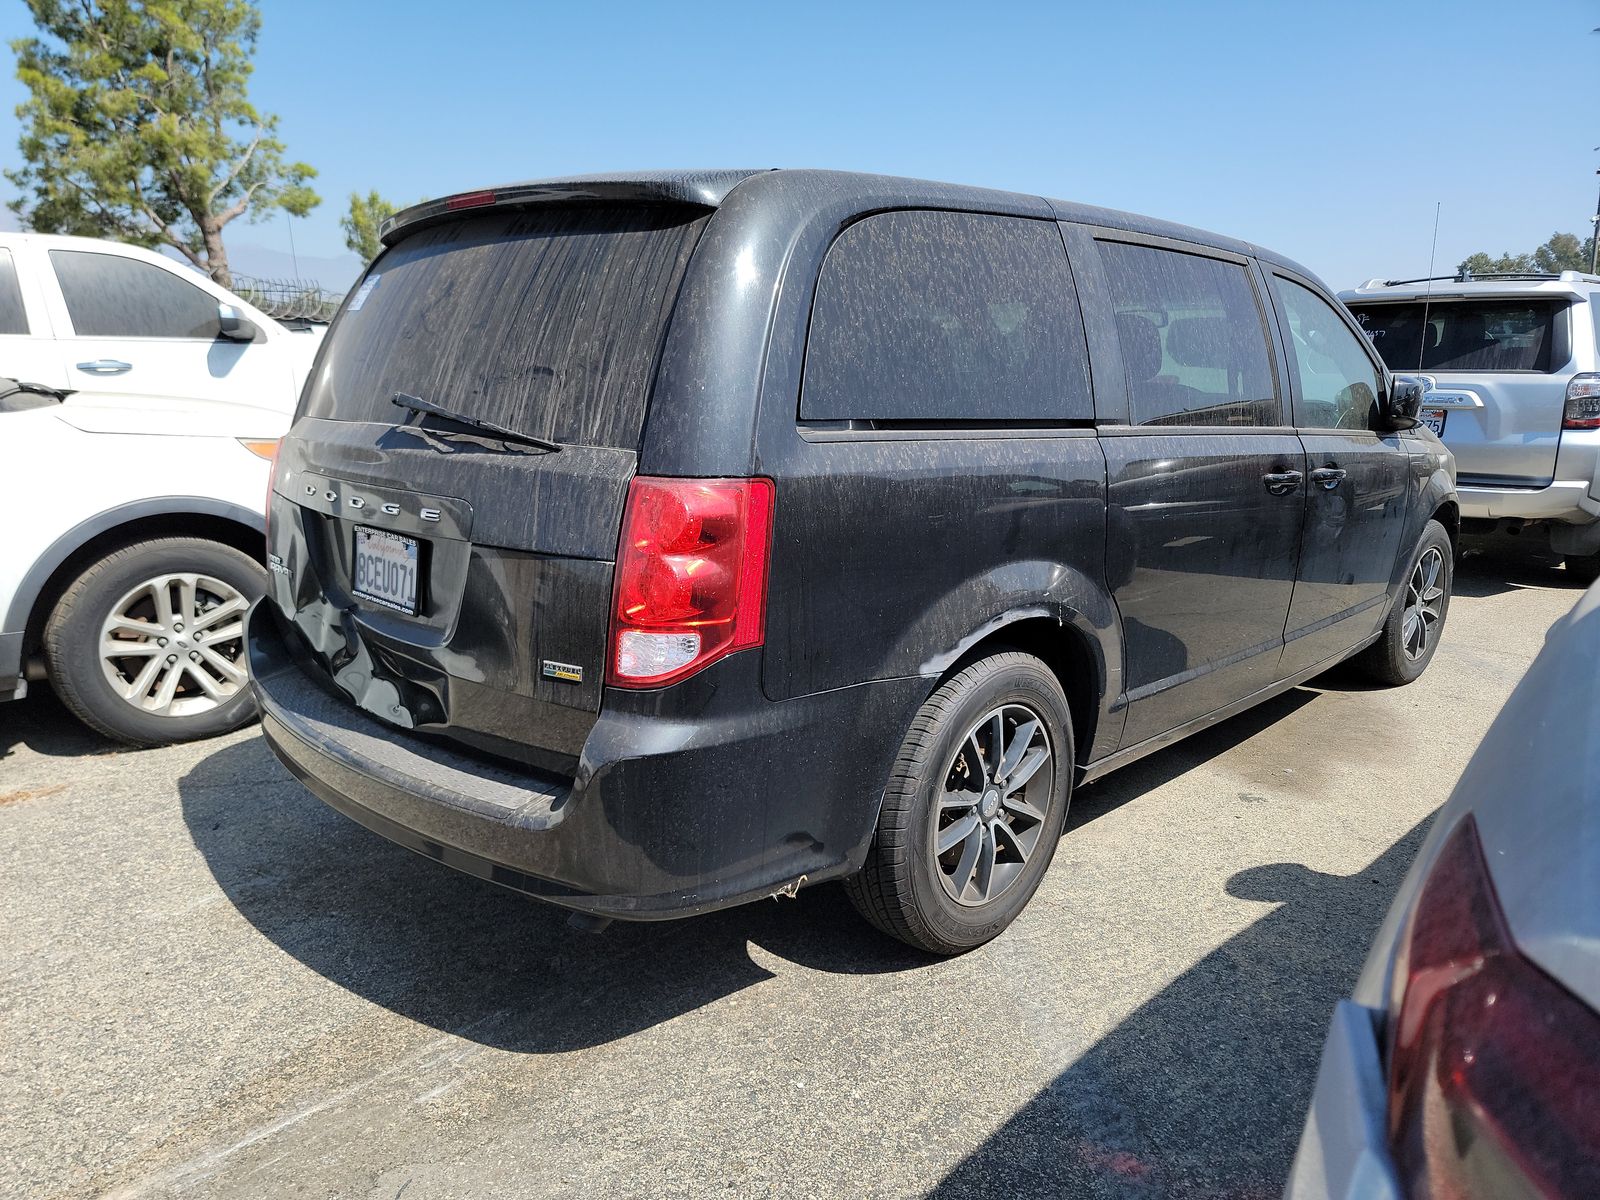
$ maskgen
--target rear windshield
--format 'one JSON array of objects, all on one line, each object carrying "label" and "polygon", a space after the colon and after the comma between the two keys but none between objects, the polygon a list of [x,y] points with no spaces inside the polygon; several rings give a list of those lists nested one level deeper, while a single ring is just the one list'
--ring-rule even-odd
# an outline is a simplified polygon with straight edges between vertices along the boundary
[{"label": "rear windshield", "polygon": [[669,315],[690,254],[708,214],[700,208],[627,206],[494,211],[422,229],[382,254],[353,293],[329,334],[322,361],[305,397],[305,415],[339,420],[399,423],[410,416],[391,402],[397,391],[513,430],[564,443],[637,449],[651,380]]},{"label": "rear windshield", "polygon": [[1351,305],[1352,311],[1388,366],[1397,372],[1429,370],[1456,372],[1550,372],[1555,317],[1564,305],[1558,301],[1530,300],[1485,300]]}]

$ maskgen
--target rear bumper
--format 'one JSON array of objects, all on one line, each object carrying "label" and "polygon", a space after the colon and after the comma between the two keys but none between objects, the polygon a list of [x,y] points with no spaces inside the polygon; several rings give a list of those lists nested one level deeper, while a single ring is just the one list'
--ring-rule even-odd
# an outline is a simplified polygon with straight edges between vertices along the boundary
[{"label": "rear bumper", "polygon": [[1340,1001],[1335,1009],[1321,1059],[1311,1107],[1285,1191],[1286,1200],[1401,1200],[1402,1194],[1385,1139],[1386,1093],[1373,1012],[1350,1001]]},{"label": "rear bumper", "polygon": [[384,724],[323,690],[296,660],[275,613],[265,601],[250,614],[249,642],[253,680],[267,743],[293,774],[324,802],[377,833],[453,868],[569,908],[608,917],[647,920],[691,915],[774,894],[804,877],[813,882],[853,871],[865,856],[891,759],[928,683],[920,679],[889,681],[774,704],[760,695],[756,655],[734,655],[709,669],[696,689],[693,715],[668,713],[676,688],[654,693],[608,693],[605,709],[588,737],[575,778],[567,779],[494,762]]},{"label": "rear bumper", "polygon": [[1590,523],[1600,518],[1600,498],[1595,494],[1595,484],[1587,481],[1558,481],[1542,488],[1498,488],[1458,483],[1461,516],[1465,518],[1519,518],[1527,520],[1553,520],[1576,524]]}]

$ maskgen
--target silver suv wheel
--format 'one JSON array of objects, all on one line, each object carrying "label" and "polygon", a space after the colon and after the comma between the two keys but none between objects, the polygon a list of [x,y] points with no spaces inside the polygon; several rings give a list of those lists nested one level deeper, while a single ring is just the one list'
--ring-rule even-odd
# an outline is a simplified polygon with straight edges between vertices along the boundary
[{"label": "silver suv wheel", "polygon": [[99,660],[106,679],[124,701],[143,712],[158,716],[183,717],[207,712],[230,699],[246,686],[248,676],[244,651],[244,617],[250,601],[229,583],[204,574],[161,574],[130,589],[111,608],[100,630]]},{"label": "silver suv wheel", "polygon": [[1412,660],[1420,659],[1428,650],[1442,616],[1443,587],[1441,581],[1444,565],[1443,553],[1436,547],[1429,547],[1418,560],[1408,583],[1401,631],[1406,655]]}]

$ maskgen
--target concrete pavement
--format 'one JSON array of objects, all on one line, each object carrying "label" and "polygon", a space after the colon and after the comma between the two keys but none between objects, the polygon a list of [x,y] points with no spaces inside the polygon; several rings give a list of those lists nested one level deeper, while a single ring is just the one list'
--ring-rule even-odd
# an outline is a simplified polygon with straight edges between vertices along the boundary
[{"label": "concrete pavement", "polygon": [[562,915],[410,855],[336,815],[291,781],[252,730],[200,745],[120,752],[77,727],[49,696],[0,707],[0,1195],[452,1197],[520,1196],[837,1195],[1276,1196],[1289,1166],[1331,1003],[1345,991],[1429,819],[1555,619],[1580,595],[1560,571],[1472,559],[1462,570],[1443,645],[1427,676],[1407,689],[1374,691],[1346,675],[1316,681],[1081,791],[1049,878],[1018,924],[990,946],[956,961],[932,962],[866,929],[833,887],[675,925],[614,926],[601,937],[568,931]]}]

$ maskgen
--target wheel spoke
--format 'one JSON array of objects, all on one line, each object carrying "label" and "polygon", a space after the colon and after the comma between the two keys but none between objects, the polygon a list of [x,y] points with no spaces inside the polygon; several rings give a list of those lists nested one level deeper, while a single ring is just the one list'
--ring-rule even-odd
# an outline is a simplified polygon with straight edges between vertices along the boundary
[{"label": "wheel spoke", "polygon": [[1045,747],[1038,747],[1026,756],[1007,777],[1005,786],[1008,793],[1016,791],[1024,786],[1050,758],[1050,751]]},{"label": "wheel spoke", "polygon": [[194,680],[211,699],[220,702],[228,697],[221,684],[200,663],[186,662],[184,669],[188,676]]},{"label": "wheel spoke", "polygon": [[955,869],[950,875],[950,880],[958,897],[964,894],[970,882],[978,862],[983,840],[981,827],[974,821],[974,825],[967,837],[959,860]]},{"label": "wheel spoke", "polygon": [[197,648],[204,661],[211,666],[229,682],[241,685],[248,677],[245,668],[231,661],[208,646],[202,646]]},{"label": "wheel spoke", "polygon": [[182,668],[174,663],[166,672],[153,694],[153,710],[160,712],[170,708],[183,675]]},{"label": "wheel spoke", "polygon": [[1046,814],[1028,802],[1020,793],[1002,798],[1002,806],[1013,813],[1027,818],[1037,823],[1043,823]]},{"label": "wheel spoke", "polygon": [[998,779],[1009,779],[1010,774],[1022,760],[1039,728],[1039,721],[1031,720],[1018,725],[1001,761],[997,774]]},{"label": "wheel spoke", "polygon": [[970,836],[980,823],[976,814],[970,814],[955,821],[938,833],[936,841],[936,850],[939,855],[945,854]]},{"label": "wheel spoke", "polygon": [[992,826],[986,826],[979,830],[979,853],[975,870],[974,883],[979,900],[988,900],[993,880],[997,848]]},{"label": "wheel spoke", "polygon": [[215,630],[209,629],[204,630],[205,636],[205,642],[208,646],[220,644],[242,637],[244,632],[243,622],[235,621]]},{"label": "wheel spoke", "polygon": [[144,639],[138,640],[111,638],[102,639],[100,650],[101,655],[108,658],[141,657],[160,654],[164,651],[153,639]]},{"label": "wheel spoke", "polygon": [[975,806],[979,798],[977,794],[969,791],[951,790],[946,790],[941,794],[938,804],[938,808],[943,811],[955,808],[971,808]]},{"label": "wheel spoke", "polygon": [[198,615],[196,600],[197,584],[197,577],[190,575],[184,575],[177,578],[178,602],[178,618],[186,629],[192,629],[194,620]]},{"label": "wheel spoke", "polygon": [[158,622],[165,629],[170,630],[176,619],[172,603],[172,586],[174,581],[170,576],[153,582],[150,586]]},{"label": "wheel spoke", "polygon": [[149,660],[134,679],[125,686],[122,693],[125,700],[141,705],[165,662],[164,657],[157,656]]},{"label": "wheel spoke", "polygon": [[1015,830],[1003,821],[996,821],[993,827],[996,837],[1002,837],[1012,847],[1020,864],[1026,862],[1033,846],[1024,844]]},{"label": "wheel spoke", "polygon": [[992,780],[998,775],[998,769],[1003,757],[1004,741],[1004,719],[1002,711],[998,710],[990,716],[990,755],[985,759],[986,771],[986,778]]},{"label": "wheel spoke", "polygon": [[109,618],[103,626],[103,634],[126,633],[141,637],[152,637],[165,632],[164,628],[156,623],[134,619],[122,614],[116,614]]},{"label": "wheel spoke", "polygon": [[[195,631],[208,630],[226,618],[242,613],[249,608],[248,600],[241,596],[236,596],[197,616],[191,627]],[[211,635],[215,637],[223,636],[219,631]],[[238,628],[242,629],[242,623],[238,623]],[[230,629],[235,627],[230,625]]]}]

